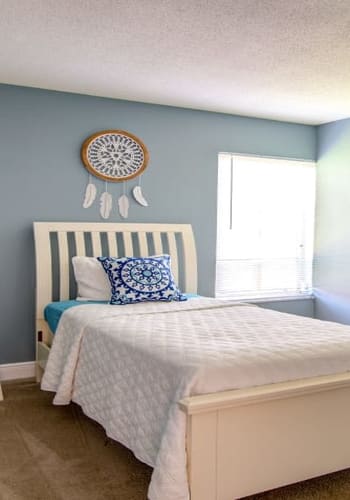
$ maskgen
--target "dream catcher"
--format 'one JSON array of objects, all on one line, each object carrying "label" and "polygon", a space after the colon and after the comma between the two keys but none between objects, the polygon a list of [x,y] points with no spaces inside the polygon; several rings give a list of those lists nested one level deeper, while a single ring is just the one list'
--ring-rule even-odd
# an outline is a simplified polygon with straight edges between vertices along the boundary
[{"label": "dream catcher", "polygon": [[81,156],[83,162],[89,173],[89,178],[85,193],[83,204],[84,209],[90,207],[95,201],[97,194],[97,190],[96,186],[92,181],[92,175],[104,180],[105,184],[104,191],[100,197],[100,214],[102,218],[108,219],[113,209],[113,198],[108,189],[108,182],[121,182],[123,187],[122,192],[117,201],[117,205],[119,213],[123,218],[127,218],[129,210],[129,200],[126,189],[126,182],[129,180],[139,176],[138,184],[133,188],[132,193],[135,200],[142,206],[148,206],[148,202],[144,197],[142,192],[141,181],[142,173],[146,169],[149,157],[147,149],[140,139],[130,133],[120,130],[106,130],[95,134],[87,138],[82,145]]}]

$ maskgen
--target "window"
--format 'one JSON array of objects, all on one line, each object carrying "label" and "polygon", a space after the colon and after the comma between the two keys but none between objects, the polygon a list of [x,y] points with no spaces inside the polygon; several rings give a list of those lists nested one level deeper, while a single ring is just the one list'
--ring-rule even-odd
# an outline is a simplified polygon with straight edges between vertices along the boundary
[{"label": "window", "polygon": [[310,295],[312,291],[312,274],[315,186],[315,164],[312,162],[244,156],[223,153],[219,155],[218,178],[218,211],[217,234],[216,285],[216,297],[221,298],[256,298],[304,295]]}]

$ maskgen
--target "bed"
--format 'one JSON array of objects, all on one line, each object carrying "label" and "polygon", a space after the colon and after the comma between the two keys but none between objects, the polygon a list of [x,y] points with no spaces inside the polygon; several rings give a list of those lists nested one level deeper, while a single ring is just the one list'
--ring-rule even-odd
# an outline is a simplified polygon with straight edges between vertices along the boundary
[{"label": "bed", "polygon": [[[294,380],[254,385],[232,390],[217,390],[214,383],[202,387],[196,378],[195,392],[175,401],[176,415],[171,425],[181,427],[183,433],[169,451],[178,447],[185,457],[187,474],[185,488],[179,492],[171,490],[160,498],[157,488],[150,489],[150,500],[186,499],[188,485],[191,500],[229,500],[350,467],[350,434],[348,430],[350,418],[350,361],[348,339],[350,329],[344,326],[263,310],[254,306],[215,303],[209,299],[205,305],[195,300],[186,302],[186,311],[179,310],[180,304],[170,305],[171,310],[162,312],[169,324],[192,324],[207,323],[210,329],[220,317],[229,314],[238,315],[243,326],[254,319],[254,325],[262,324],[267,314],[270,323],[279,322],[279,332],[289,330],[288,341],[293,352],[293,328],[287,325],[297,322],[300,331],[304,328],[316,337],[322,329],[326,336],[339,335],[339,340],[333,346],[335,358],[329,357],[324,345],[312,353],[315,367],[313,376],[304,376],[310,372],[309,362],[303,361],[302,348],[307,352],[308,346],[304,336],[296,354],[301,371],[291,376]],[[197,290],[197,268],[195,246],[191,227],[187,225],[164,224],[55,223],[35,222],[34,226],[36,253],[36,355],[37,379],[40,380],[46,367],[53,336],[44,317],[45,306],[55,300],[63,301],[73,298],[76,293],[72,284],[71,255],[142,255],[169,253],[172,258],[172,267],[175,277],[180,280],[183,291],[195,294]],[[63,315],[60,324],[68,343],[72,341],[70,331],[77,330],[77,338],[83,338],[75,326],[85,317],[84,341],[99,342],[99,350],[104,349],[111,330],[112,318],[95,321],[101,335],[96,335],[92,324],[97,305],[89,304]],[[69,393],[61,392],[61,403],[69,402],[75,382],[86,390],[89,386],[89,373],[84,380],[80,378],[83,371],[79,366],[70,372],[71,381],[62,385]],[[142,336],[142,325],[148,322],[154,325],[155,304],[146,306],[137,335]],[[93,366],[97,359],[76,343],[72,358],[86,355],[85,367]],[[128,308],[129,313],[123,311],[123,319],[112,319],[127,330],[137,316]],[[132,343],[123,345],[126,355],[122,359],[133,356]],[[94,419],[94,410],[82,401],[83,410]],[[144,355],[152,355],[144,348],[141,354],[134,349],[141,365]],[[265,363],[260,372],[276,369],[272,363]],[[134,399],[140,399],[138,387],[133,385]],[[162,363],[161,358],[153,354],[156,368]],[[149,412],[153,411],[151,400],[153,396],[149,391]],[[164,477],[157,477],[154,484],[165,482]],[[47,388],[54,387],[57,381],[48,381]],[[324,369],[324,351],[329,363]],[[102,384],[98,391],[103,394],[106,389]],[[137,360],[129,369],[137,370]],[[142,451],[133,452],[143,459]],[[114,315],[118,315],[118,306],[114,306]],[[91,387],[103,377],[91,381]],[[159,371],[157,384],[163,377]],[[166,437],[173,436],[176,432],[169,432]],[[96,406],[104,405],[102,398]]]}]

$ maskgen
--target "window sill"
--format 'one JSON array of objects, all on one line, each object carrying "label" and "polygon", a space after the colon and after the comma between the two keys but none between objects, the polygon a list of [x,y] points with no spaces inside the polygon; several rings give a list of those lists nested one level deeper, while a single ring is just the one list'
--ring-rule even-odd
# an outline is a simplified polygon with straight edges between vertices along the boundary
[{"label": "window sill", "polygon": [[238,297],[223,299],[224,300],[229,300],[234,302],[255,303],[261,303],[278,302],[293,301],[310,300],[314,300],[315,297],[313,293],[309,295],[297,295],[293,296],[291,295],[285,296],[271,297],[267,297],[261,298],[263,297],[255,298],[236,298]]},{"label": "window sill", "polygon": [[291,301],[310,300],[314,300],[314,296],[313,294],[311,295],[305,295],[303,296],[299,295],[293,296],[289,296],[273,297],[267,298],[247,299],[243,299],[244,302],[251,302],[255,303],[268,302],[278,302]]}]

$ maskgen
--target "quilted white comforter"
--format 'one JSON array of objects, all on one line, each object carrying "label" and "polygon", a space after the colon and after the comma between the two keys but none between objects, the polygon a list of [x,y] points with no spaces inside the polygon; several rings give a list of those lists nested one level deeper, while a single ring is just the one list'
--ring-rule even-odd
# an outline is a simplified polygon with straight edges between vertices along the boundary
[{"label": "quilted white comforter", "polygon": [[154,468],[148,495],[150,500],[185,500],[189,498],[186,470],[185,435],[185,417],[176,402],[186,396],[278,382],[350,370],[350,327],[328,322],[324,322],[241,304],[202,298],[182,303],[150,303],[121,306],[86,304],[69,309],[63,315],[59,324],[42,383],[42,389],[56,392],[54,404],[67,404],[72,400],[80,404],[87,415],[102,424],[109,436],[131,449],[138,458]]}]

